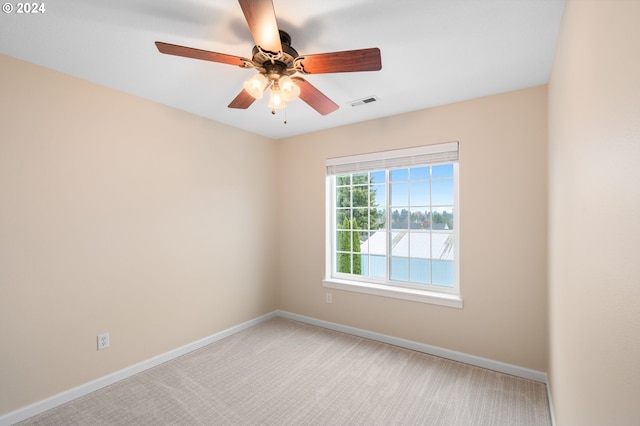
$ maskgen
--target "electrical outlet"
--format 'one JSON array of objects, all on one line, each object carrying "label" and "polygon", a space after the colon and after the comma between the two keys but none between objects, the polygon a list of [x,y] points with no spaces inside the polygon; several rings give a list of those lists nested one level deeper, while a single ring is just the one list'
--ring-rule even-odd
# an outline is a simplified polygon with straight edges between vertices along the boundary
[{"label": "electrical outlet", "polygon": [[99,351],[108,348],[110,344],[109,341],[109,333],[107,332],[108,333],[103,333],[98,335],[97,338],[97,350]]},{"label": "electrical outlet", "polygon": [[330,293],[326,293],[326,303],[331,304],[332,302],[332,294]]}]

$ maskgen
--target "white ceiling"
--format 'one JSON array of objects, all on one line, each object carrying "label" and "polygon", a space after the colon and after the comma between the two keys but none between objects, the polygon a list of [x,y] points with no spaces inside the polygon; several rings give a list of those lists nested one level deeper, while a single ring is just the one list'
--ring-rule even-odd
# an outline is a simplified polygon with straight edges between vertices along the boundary
[{"label": "white ceiling", "polygon": [[[374,47],[380,47],[383,71],[313,75],[304,77],[340,106],[339,110],[324,117],[298,99],[287,107],[287,124],[283,123],[283,112],[271,115],[266,98],[255,102],[248,110],[228,109],[227,105],[241,90],[243,82],[254,75],[256,71],[223,64],[160,54],[153,43],[160,41],[250,58],[254,43],[239,5],[236,0],[54,0],[43,2],[47,11],[37,14],[2,13],[0,17],[0,53],[21,59],[271,138],[281,138],[478,97],[544,84],[548,81],[565,0],[273,0],[279,27],[291,35],[293,47],[302,55]],[[381,101],[357,107],[350,106],[348,102],[375,95]]]}]

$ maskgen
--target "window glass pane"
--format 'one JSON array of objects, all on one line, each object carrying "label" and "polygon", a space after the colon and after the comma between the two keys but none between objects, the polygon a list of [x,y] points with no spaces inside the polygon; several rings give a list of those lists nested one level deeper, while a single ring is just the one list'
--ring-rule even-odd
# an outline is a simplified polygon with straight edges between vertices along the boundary
[{"label": "window glass pane", "polygon": [[380,183],[384,184],[386,181],[385,175],[385,171],[376,171],[370,173],[370,183]]},{"label": "window glass pane", "polygon": [[369,223],[369,218],[368,214],[370,209],[364,208],[357,208],[353,210],[353,214],[352,229],[368,229]]},{"label": "window glass pane", "polygon": [[352,201],[354,207],[365,207],[369,205],[369,186],[368,185],[364,186],[356,186],[352,187]]},{"label": "window glass pane", "polygon": [[409,236],[408,232],[392,232],[391,236],[390,247],[392,256],[396,256],[409,257]]},{"label": "window glass pane", "polygon": [[362,226],[363,229],[377,229],[379,228],[378,223],[378,210],[376,209],[367,209],[369,221],[367,224],[363,225]]},{"label": "window glass pane", "polygon": [[432,180],[432,205],[453,205],[453,179],[444,179],[440,180]]},{"label": "window glass pane", "polygon": [[391,280],[402,281],[408,281],[408,269],[409,265],[408,258],[392,257],[390,264],[391,272],[390,276]]},{"label": "window glass pane", "polygon": [[410,235],[409,242],[409,256],[412,258],[418,258],[427,259],[431,258],[431,235],[429,232],[419,231],[414,232],[412,231]]},{"label": "window glass pane", "polygon": [[336,207],[351,207],[351,187],[337,187],[336,190]]},{"label": "window glass pane", "polygon": [[453,233],[444,233],[434,232],[431,236],[431,254],[432,259],[437,260],[448,260],[452,261],[454,258],[455,239]]},{"label": "window glass pane", "polygon": [[391,206],[408,206],[408,182],[399,183],[391,184]]},{"label": "window glass pane", "polygon": [[349,222],[351,215],[351,209],[339,209],[337,210],[336,211],[336,225],[337,229],[350,229],[350,222]]},{"label": "window glass pane", "polygon": [[401,209],[396,209],[392,210],[391,219],[391,227],[394,229],[408,229],[409,219],[409,214],[408,209],[405,208]]},{"label": "window glass pane", "polygon": [[358,275],[362,275],[361,261],[362,255],[358,253],[354,253],[352,257],[353,262],[352,269],[353,267],[352,274]]},{"label": "window glass pane", "polygon": [[370,248],[371,242],[369,237],[368,239],[365,235],[365,237],[361,237],[360,250],[360,251],[362,254],[366,254],[370,253]]},{"label": "window glass pane", "polygon": [[370,263],[369,260],[369,256],[364,254],[360,254],[361,264],[361,275],[368,276],[370,275],[369,271],[369,267]]},{"label": "window glass pane", "polygon": [[442,165],[434,166],[432,168],[432,177],[434,178],[449,177],[453,177],[453,164],[444,164],[446,165]]},{"label": "window glass pane", "polygon": [[393,181],[397,181],[404,180],[404,181],[408,180],[408,169],[404,168],[406,169],[401,169],[391,170],[390,175],[390,180]]},{"label": "window glass pane", "polygon": [[372,206],[381,207],[386,207],[386,185],[372,185],[371,190]]},{"label": "window glass pane", "polygon": [[432,270],[433,268],[432,276],[433,284],[446,287],[453,287],[454,277],[454,269],[452,261],[447,261],[433,260],[432,263]]},{"label": "window glass pane", "polygon": [[410,213],[410,218],[411,222],[410,229],[429,229],[430,222],[429,221],[429,214],[430,210],[426,207],[412,207]]},{"label": "window glass pane", "polygon": [[415,283],[426,284],[430,284],[430,277],[431,273],[430,268],[430,261],[425,259],[415,259],[411,258],[410,261],[410,281]]},{"label": "window glass pane", "polygon": [[353,185],[357,185],[368,184],[369,180],[368,173],[360,173],[358,174],[353,174],[352,177],[352,183]]},{"label": "window glass pane", "polygon": [[429,181],[410,181],[410,199],[411,205],[430,205],[430,188]]},{"label": "window glass pane", "polygon": [[340,273],[351,273],[351,254],[345,253],[337,253],[336,258],[336,271]]},{"label": "window glass pane", "polygon": [[351,176],[349,175],[338,175],[340,176],[336,176],[336,185],[340,186],[341,185],[350,185],[351,180]]},{"label": "window glass pane", "polygon": [[420,180],[429,179],[430,175],[430,168],[427,166],[423,167],[410,168],[410,176],[411,180]]},{"label": "window glass pane", "polygon": [[359,237],[359,242],[358,240],[359,247],[360,248],[355,250],[357,251],[359,250],[359,252],[364,254],[369,252],[369,243],[368,239],[369,233],[365,231],[366,232],[360,232],[358,233]]},{"label": "window glass pane", "polygon": [[432,210],[432,215],[431,226],[432,230],[452,230],[454,226],[454,214],[452,206],[445,206],[441,207],[434,207]]},{"label": "window glass pane", "polygon": [[336,236],[337,237],[336,242],[336,249],[339,251],[351,251],[352,248],[351,243],[352,239],[351,238],[351,231],[337,231]]},{"label": "window glass pane", "polygon": [[387,251],[386,248],[386,232],[382,230],[371,233],[367,241],[363,243],[362,247],[366,247],[368,249],[366,251],[371,254],[385,256]]},{"label": "window glass pane", "polygon": [[386,260],[385,256],[378,256],[371,255],[369,258],[369,275],[373,277],[380,278],[386,278]]},{"label": "window glass pane", "polygon": [[386,220],[385,213],[385,209],[372,209],[371,214],[370,225],[370,229],[374,230],[381,229],[385,227]]}]

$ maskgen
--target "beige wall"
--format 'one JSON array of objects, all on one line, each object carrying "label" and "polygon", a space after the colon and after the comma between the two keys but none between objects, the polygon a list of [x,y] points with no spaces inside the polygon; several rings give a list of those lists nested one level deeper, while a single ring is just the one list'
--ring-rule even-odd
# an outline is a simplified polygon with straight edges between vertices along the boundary
[{"label": "beige wall", "polygon": [[549,87],[549,196],[550,359],[550,380],[558,425],[637,425],[640,421],[640,281],[640,56],[640,1],[592,1],[580,0],[567,3]]},{"label": "beige wall", "polygon": [[[533,88],[348,126],[280,141],[277,146],[279,162],[279,260],[280,308],[292,312],[442,347],[542,371],[547,371],[546,213],[547,209],[547,86]],[[325,213],[325,160],[331,157],[460,140],[461,286],[464,308],[458,309],[323,288]],[[332,292],[333,304],[325,303],[325,292]]]},{"label": "beige wall", "polygon": [[[0,55],[0,392],[0,414],[10,411],[207,336],[276,309],[272,241],[275,236],[274,221],[275,142],[125,94]],[[96,349],[96,334],[109,331],[112,347],[99,353]]]}]

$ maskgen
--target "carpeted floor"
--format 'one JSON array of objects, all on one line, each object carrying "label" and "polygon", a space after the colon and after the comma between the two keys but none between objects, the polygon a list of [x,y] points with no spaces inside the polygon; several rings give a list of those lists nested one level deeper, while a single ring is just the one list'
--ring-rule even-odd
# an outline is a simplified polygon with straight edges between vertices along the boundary
[{"label": "carpeted floor", "polygon": [[540,383],[313,326],[282,318],[274,318],[203,348],[90,394],[20,423],[24,425],[359,425],[478,425],[551,425],[545,385]]}]

